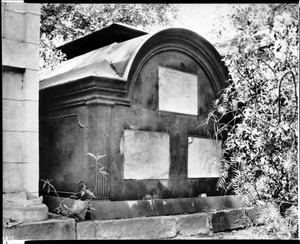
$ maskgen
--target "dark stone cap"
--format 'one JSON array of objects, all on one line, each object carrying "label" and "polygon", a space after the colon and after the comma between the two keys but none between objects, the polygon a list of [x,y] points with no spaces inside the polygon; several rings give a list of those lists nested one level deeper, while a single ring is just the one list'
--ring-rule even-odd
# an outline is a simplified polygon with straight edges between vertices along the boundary
[{"label": "dark stone cap", "polygon": [[73,41],[58,47],[57,48],[67,55],[67,60],[91,51],[111,44],[116,42],[117,43],[123,42],[143,35],[148,34],[148,33],[142,30],[123,24],[118,23],[114,23],[102,29],[85,36]]}]

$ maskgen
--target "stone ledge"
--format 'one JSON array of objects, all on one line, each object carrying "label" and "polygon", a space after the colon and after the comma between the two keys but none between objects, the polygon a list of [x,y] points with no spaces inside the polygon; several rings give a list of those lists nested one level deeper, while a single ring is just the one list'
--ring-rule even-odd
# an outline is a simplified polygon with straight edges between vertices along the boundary
[{"label": "stone ledge", "polygon": [[126,219],[117,220],[95,221],[90,221],[80,222],[76,224],[77,230],[77,239],[81,240],[84,239],[163,239],[175,237],[177,233],[177,218],[174,216],[163,216],[161,217],[149,217]]},{"label": "stone ledge", "polygon": [[215,212],[210,213],[211,219],[211,227],[213,232],[219,232],[228,230],[232,230],[242,228],[248,227],[250,226],[259,224],[259,213],[260,209],[258,208],[242,208],[240,209],[236,209],[226,210]]},{"label": "stone ledge", "polygon": [[259,216],[259,208],[243,208],[241,209],[223,210],[218,212],[186,214],[180,215],[165,216],[145,217],[125,219],[84,221],[75,223],[74,219],[63,217],[50,219],[45,221],[21,225],[3,229],[3,237],[8,236],[12,237],[16,240],[71,240],[75,239],[82,240],[107,239],[159,239],[188,238],[194,236],[202,236],[203,238],[212,234],[212,232],[218,232],[248,227],[256,223]]},{"label": "stone ledge", "polygon": [[26,223],[15,226],[8,228],[3,228],[3,238],[9,237],[13,240],[69,240],[76,239],[75,228],[75,220],[68,218],[63,218],[59,219],[50,219],[43,221],[31,223]]},{"label": "stone ledge", "polygon": [[23,223],[27,223],[39,221],[43,221],[47,219],[48,219],[48,207],[44,204],[33,205],[27,206],[13,206],[5,205],[4,203],[3,210],[3,217],[5,218],[17,220],[22,222]]},{"label": "stone ledge", "polygon": [[179,215],[178,218],[178,234],[184,236],[192,236],[202,234],[208,234],[210,231],[209,215],[205,213],[196,213],[198,214],[184,215]]},{"label": "stone ledge", "polygon": [[[200,213],[228,209],[235,209],[243,207],[241,198],[234,196],[212,196],[208,197],[183,198],[173,199],[164,199],[128,201],[93,200],[90,202],[94,210],[91,210],[91,220],[104,220],[117,219],[134,218],[156,216],[166,216],[185,214]],[[43,195],[44,202],[48,207],[51,213],[59,204],[57,197],[53,196]],[[66,198],[65,204],[69,204],[70,200]]]}]

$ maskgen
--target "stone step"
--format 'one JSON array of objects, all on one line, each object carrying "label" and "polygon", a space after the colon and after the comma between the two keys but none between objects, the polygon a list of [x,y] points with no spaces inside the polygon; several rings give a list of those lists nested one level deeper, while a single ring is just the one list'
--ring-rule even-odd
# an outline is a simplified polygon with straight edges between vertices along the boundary
[{"label": "stone step", "polygon": [[3,228],[3,239],[8,238],[16,240],[69,240],[76,239],[80,240],[109,239],[174,239],[178,238],[182,239],[192,237],[199,236],[211,238],[212,233],[243,228],[253,225],[259,224],[259,214],[262,209],[256,208],[241,208],[239,209],[231,209],[205,213],[198,213],[177,215],[145,217],[121,219],[105,220],[92,220],[77,222],[73,219],[64,217],[57,218],[52,218],[48,220],[32,223],[25,223],[9,228]]},{"label": "stone step", "polygon": [[210,236],[212,232],[217,232],[236,229],[249,227],[258,223],[259,213],[260,210],[256,208],[243,208],[239,209],[234,209],[218,211],[207,213],[200,213],[165,216],[145,217],[125,219],[115,220],[105,220],[85,221],[76,223],[77,239],[170,239],[178,237],[188,237],[201,235],[205,237],[205,235]]}]

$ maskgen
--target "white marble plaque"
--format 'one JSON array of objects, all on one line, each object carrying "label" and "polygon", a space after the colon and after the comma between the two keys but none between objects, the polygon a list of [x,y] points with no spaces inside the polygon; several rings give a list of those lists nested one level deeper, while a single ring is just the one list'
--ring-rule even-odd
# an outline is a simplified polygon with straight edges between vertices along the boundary
[{"label": "white marble plaque", "polygon": [[211,139],[204,138],[188,137],[189,142],[188,147],[188,178],[202,178],[219,177],[221,176],[220,172],[221,146],[221,142]]},{"label": "white marble plaque", "polygon": [[169,135],[166,133],[150,132],[134,130],[124,130],[123,147],[122,151],[124,155],[124,179],[169,179],[170,156]]},{"label": "white marble plaque", "polygon": [[174,112],[178,113],[194,115],[198,115],[198,93],[197,76],[193,74],[186,73],[170,69],[161,67],[159,67],[158,72],[158,80],[159,86],[158,90],[159,96],[158,94],[159,104],[158,109],[164,111]]}]

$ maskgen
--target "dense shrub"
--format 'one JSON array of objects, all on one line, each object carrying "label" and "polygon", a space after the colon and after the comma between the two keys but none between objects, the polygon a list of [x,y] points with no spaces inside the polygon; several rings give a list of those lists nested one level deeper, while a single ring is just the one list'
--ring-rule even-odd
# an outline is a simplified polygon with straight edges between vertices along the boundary
[{"label": "dense shrub", "polygon": [[[223,137],[224,157],[222,163],[222,175],[217,185],[227,193],[242,194],[247,198],[248,202],[253,204],[258,200],[276,201],[283,209],[297,204],[298,184],[298,164],[297,160],[298,146],[298,87],[299,83],[298,74],[298,47],[299,43],[298,30],[298,5],[275,4],[277,5],[249,5],[236,8],[234,13],[231,17],[238,31],[237,44],[234,49],[229,48],[223,60],[228,68],[230,77],[227,88],[223,90],[219,99],[215,101],[214,107],[209,116],[208,123],[214,122],[217,127],[215,137]],[[231,116],[230,120],[223,118]]]}]

